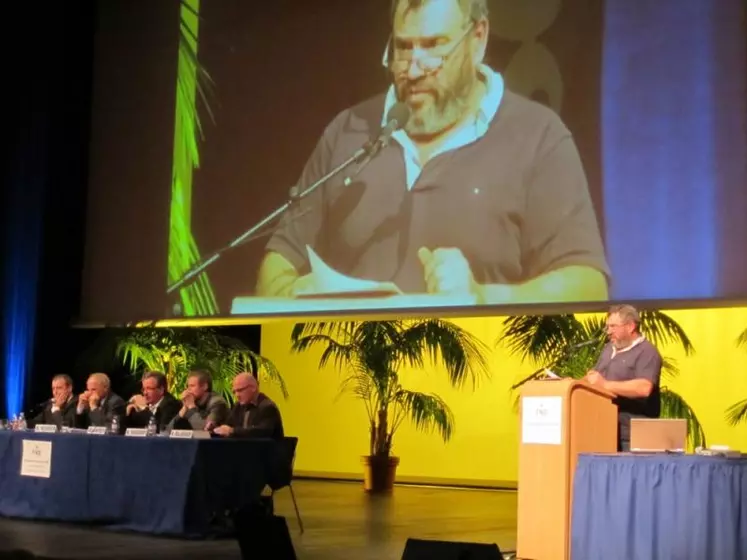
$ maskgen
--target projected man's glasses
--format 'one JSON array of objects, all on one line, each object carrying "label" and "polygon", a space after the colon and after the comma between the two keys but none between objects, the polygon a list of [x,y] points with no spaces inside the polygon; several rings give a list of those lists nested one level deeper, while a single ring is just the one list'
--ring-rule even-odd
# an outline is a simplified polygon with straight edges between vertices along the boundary
[{"label": "projected man's glasses", "polygon": [[[441,45],[429,48],[403,48],[394,46],[392,60],[389,60],[390,52],[389,46],[385,49],[382,61],[382,65],[396,73],[406,72],[414,62],[422,72],[431,73],[440,70],[447,60],[456,50],[472,30],[474,26],[473,21],[451,45]],[[391,37],[388,45],[392,44]]]}]

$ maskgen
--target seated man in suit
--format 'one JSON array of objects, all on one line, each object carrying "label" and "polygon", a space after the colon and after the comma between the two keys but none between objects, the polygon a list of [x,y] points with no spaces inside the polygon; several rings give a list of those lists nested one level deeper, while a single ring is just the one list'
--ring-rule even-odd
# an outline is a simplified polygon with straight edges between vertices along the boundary
[{"label": "seated man in suit", "polygon": [[109,377],[103,373],[95,373],[90,375],[86,383],[86,391],[79,395],[76,413],[76,427],[85,429],[91,426],[107,427],[111,425],[112,419],[116,415],[119,419],[121,433],[124,424],[123,420],[126,412],[126,403],[121,397],[111,391]]},{"label": "seated man in suit", "polygon": [[268,397],[259,391],[257,379],[250,373],[239,373],[233,381],[233,389],[237,402],[232,408],[226,423],[215,428],[214,433],[221,436],[246,438],[247,437],[255,437],[279,439],[284,437],[282,421],[278,406]]},{"label": "seated man in suit", "polygon": [[73,394],[73,386],[72,379],[67,375],[64,374],[54,375],[52,382],[52,397],[42,411],[36,416],[29,421],[29,427],[32,428],[40,424],[51,424],[55,425],[60,429],[63,427],[75,427],[75,415],[77,403],[77,399]]},{"label": "seated man in suit", "polygon": [[142,395],[136,395],[131,398],[126,409],[126,422],[128,427],[139,428],[147,428],[151,417],[155,417],[157,433],[163,432],[179,411],[182,404],[168,392],[166,377],[163,373],[151,371],[144,374],[141,381],[142,385]]},{"label": "seated man in suit", "polygon": [[212,392],[212,379],[210,373],[204,370],[197,369],[190,371],[187,380],[187,389],[181,394],[182,406],[178,414],[171,422],[166,430],[178,429],[205,430],[209,427],[224,424],[228,416],[228,406],[225,400],[216,393]]}]

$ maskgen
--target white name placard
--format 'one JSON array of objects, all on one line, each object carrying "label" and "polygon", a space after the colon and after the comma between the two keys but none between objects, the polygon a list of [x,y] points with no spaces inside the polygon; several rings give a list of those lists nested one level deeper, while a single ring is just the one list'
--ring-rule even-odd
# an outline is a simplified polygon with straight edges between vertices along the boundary
[{"label": "white name placard", "polygon": [[58,430],[56,425],[44,424],[37,424],[34,429],[34,433],[57,433]]},{"label": "white name placard", "polygon": [[560,445],[562,437],[562,398],[554,396],[548,397],[533,396],[522,398],[522,443]]},{"label": "white name placard", "polygon": [[144,428],[127,428],[126,433],[125,431],[125,436],[134,437],[146,437],[147,435],[147,430]]},{"label": "white name placard", "polygon": [[50,478],[51,474],[52,446],[52,441],[44,441],[22,440],[22,454],[20,472],[21,476],[26,476],[44,478]]},{"label": "white name placard", "polygon": [[88,435],[89,434],[96,435],[106,435],[106,427],[104,426],[89,426],[87,430]]},{"label": "white name placard", "polygon": [[189,439],[193,438],[194,433],[193,430],[177,429],[172,429],[168,437],[172,438]]}]

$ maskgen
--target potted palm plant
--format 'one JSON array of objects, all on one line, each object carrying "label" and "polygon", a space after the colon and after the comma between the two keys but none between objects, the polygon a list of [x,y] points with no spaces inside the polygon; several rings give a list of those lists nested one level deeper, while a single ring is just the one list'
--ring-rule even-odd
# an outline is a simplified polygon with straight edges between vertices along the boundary
[{"label": "potted palm plant", "polygon": [[460,387],[469,382],[474,386],[480,378],[488,374],[485,345],[468,332],[452,323],[436,319],[379,321],[302,323],[295,325],[291,336],[293,352],[302,352],[314,347],[323,348],[319,363],[320,368],[331,362],[337,369],[345,372],[339,389],[358,397],[365,406],[369,424],[368,455],[363,457],[365,469],[364,488],[371,493],[386,493],[392,490],[399,458],[392,454],[394,434],[407,418],[420,430],[427,432],[437,431],[445,442],[449,440],[454,430],[455,422],[452,412],[444,400],[437,395],[410,390],[403,386],[400,375],[403,368],[408,366],[423,370],[427,362],[443,365],[453,386]]},{"label": "potted palm plant", "polygon": [[[545,368],[562,377],[582,378],[595,363],[606,341],[604,317],[594,316],[582,320],[571,314],[536,316],[516,316],[505,319],[503,332],[495,343],[505,346],[509,352],[539,368],[516,383],[512,388],[516,390],[528,381],[545,377]],[[640,313],[640,331],[655,344],[675,343],[681,346],[687,355],[694,353],[694,348],[683,328],[667,314],[659,311],[645,310]],[[689,444],[694,447],[705,445],[705,434],[695,412],[679,394],[663,384],[660,389],[662,417],[687,419]],[[676,363],[671,359],[663,357],[662,375],[664,379],[671,378],[679,374]]]},{"label": "potted palm plant", "polygon": [[138,375],[145,371],[160,371],[165,373],[170,391],[179,395],[185,389],[188,372],[198,367],[212,372],[213,390],[221,394],[229,403],[233,403],[232,381],[236,374],[242,372],[253,372],[260,380],[277,384],[284,397],[288,396],[286,385],[280,373],[272,361],[255,352],[242,340],[221,333],[216,329],[201,327],[162,328],[150,325],[141,327],[125,329],[106,329],[95,346],[96,355],[112,355],[134,375]]},{"label": "potted palm plant", "polygon": [[[726,411],[726,419],[730,425],[735,426],[742,422],[747,422],[747,398],[746,398],[730,406]],[[737,345],[747,349],[747,327],[739,336],[737,340]]]}]

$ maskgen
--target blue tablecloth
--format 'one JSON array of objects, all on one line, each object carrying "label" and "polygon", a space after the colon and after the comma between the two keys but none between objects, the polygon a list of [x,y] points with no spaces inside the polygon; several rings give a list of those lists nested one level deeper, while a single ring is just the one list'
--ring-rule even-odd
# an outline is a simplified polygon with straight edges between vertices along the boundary
[{"label": "blue tablecloth", "polygon": [[616,455],[583,455],[579,457],[575,475],[572,514],[571,560],[742,560],[747,558],[747,459],[734,459],[694,456],[620,454]]},{"label": "blue tablecloth", "polygon": [[[157,437],[143,438],[73,434],[42,434],[2,431],[0,435],[0,516],[78,522],[99,523],[111,528],[162,534],[197,536],[207,534],[212,513],[246,505],[258,498],[272,470],[276,443],[269,440],[219,440],[173,439]],[[52,465],[50,479],[20,476],[23,439],[52,441]]]}]

